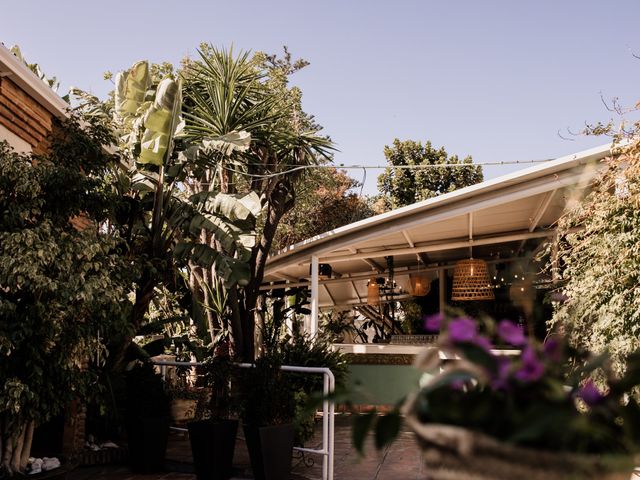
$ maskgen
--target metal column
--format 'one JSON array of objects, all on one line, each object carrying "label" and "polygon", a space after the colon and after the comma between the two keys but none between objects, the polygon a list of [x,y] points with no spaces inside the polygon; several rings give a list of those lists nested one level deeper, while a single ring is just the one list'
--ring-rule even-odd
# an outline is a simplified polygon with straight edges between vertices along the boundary
[{"label": "metal column", "polygon": [[311,303],[310,308],[311,312],[310,319],[310,325],[309,332],[312,337],[316,337],[318,330],[319,304],[319,261],[317,256],[312,256],[311,261]]}]

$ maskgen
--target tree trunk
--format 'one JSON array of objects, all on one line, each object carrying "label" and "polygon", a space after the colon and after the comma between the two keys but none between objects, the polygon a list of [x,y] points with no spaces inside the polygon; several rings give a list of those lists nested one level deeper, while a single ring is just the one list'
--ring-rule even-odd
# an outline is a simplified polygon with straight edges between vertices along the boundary
[{"label": "tree trunk", "polygon": [[13,428],[9,428],[9,422],[5,416],[2,420],[2,427],[0,430],[0,452],[1,456],[0,469],[0,476],[4,473],[10,476],[20,473],[23,473],[27,465],[31,451],[31,442],[33,438],[33,421],[27,424],[20,422],[12,421]]},{"label": "tree trunk", "polygon": [[244,289],[244,299],[242,323],[243,340],[247,356],[243,357],[245,361],[253,361],[255,357],[254,339],[255,335],[256,312],[257,300],[261,293],[259,289],[264,278],[264,272],[267,260],[278,225],[283,216],[293,207],[295,198],[289,180],[281,180],[274,188],[269,199],[266,218],[259,245],[254,250],[250,261],[252,276],[248,284]]},{"label": "tree trunk", "polygon": [[26,469],[29,459],[31,453],[31,449],[35,427],[35,422],[31,421],[27,426],[22,453],[20,464],[20,471],[24,471]]},{"label": "tree trunk", "polygon": [[246,341],[247,337],[245,330],[245,326],[242,320],[243,316],[241,310],[242,306],[239,300],[237,286],[232,286],[228,291],[228,300],[232,315],[231,322],[231,331],[234,349],[236,353],[243,361],[252,362],[254,358],[255,354],[252,347],[253,343],[252,341],[250,342],[251,348]]}]

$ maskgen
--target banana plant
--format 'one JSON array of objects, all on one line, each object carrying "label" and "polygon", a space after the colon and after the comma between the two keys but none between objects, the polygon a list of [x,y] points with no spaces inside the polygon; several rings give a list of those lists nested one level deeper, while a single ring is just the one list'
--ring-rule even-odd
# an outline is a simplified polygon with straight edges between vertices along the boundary
[{"label": "banana plant", "polygon": [[249,260],[256,242],[256,222],[261,210],[260,198],[254,191],[244,195],[237,195],[207,192],[202,192],[189,197],[196,210],[195,214],[191,219],[188,229],[193,239],[200,239],[203,231],[209,234],[212,241],[207,242],[197,241],[183,241],[176,246],[175,253],[177,258],[191,261],[196,265],[205,268],[214,267],[217,274],[228,286],[236,284],[243,286],[247,284],[250,278]]}]

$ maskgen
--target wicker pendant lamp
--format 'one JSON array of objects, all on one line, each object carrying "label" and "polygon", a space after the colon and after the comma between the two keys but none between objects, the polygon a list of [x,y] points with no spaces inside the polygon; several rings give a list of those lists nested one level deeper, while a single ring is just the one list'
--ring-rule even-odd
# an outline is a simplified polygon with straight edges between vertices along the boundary
[{"label": "wicker pendant lamp", "polygon": [[430,291],[430,286],[431,286],[429,277],[427,273],[421,273],[417,274],[410,274],[411,296],[417,297],[426,296]]},{"label": "wicker pendant lamp", "polygon": [[472,258],[459,261],[455,264],[451,301],[459,301],[494,300],[495,297],[486,262],[482,260]]},{"label": "wicker pendant lamp", "polygon": [[369,280],[367,290],[367,305],[380,305],[380,287],[378,281],[376,277],[371,277]]}]

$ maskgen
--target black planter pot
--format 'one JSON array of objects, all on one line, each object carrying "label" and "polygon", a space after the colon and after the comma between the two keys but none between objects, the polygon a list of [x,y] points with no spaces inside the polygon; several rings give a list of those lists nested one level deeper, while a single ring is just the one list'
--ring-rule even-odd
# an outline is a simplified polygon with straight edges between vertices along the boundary
[{"label": "black planter pot", "polygon": [[238,420],[221,420],[217,421],[207,420],[191,422],[187,424],[197,480],[228,480],[232,474],[232,468],[238,425]]},{"label": "black planter pot", "polygon": [[130,465],[133,472],[138,473],[155,473],[164,470],[165,459],[169,433],[170,417],[159,417],[157,418],[144,418],[130,419],[127,426],[128,442]]},{"label": "black planter pot", "polygon": [[243,427],[255,480],[286,480],[290,479],[292,453],[294,441],[294,428],[293,424],[258,427],[247,425]]}]

